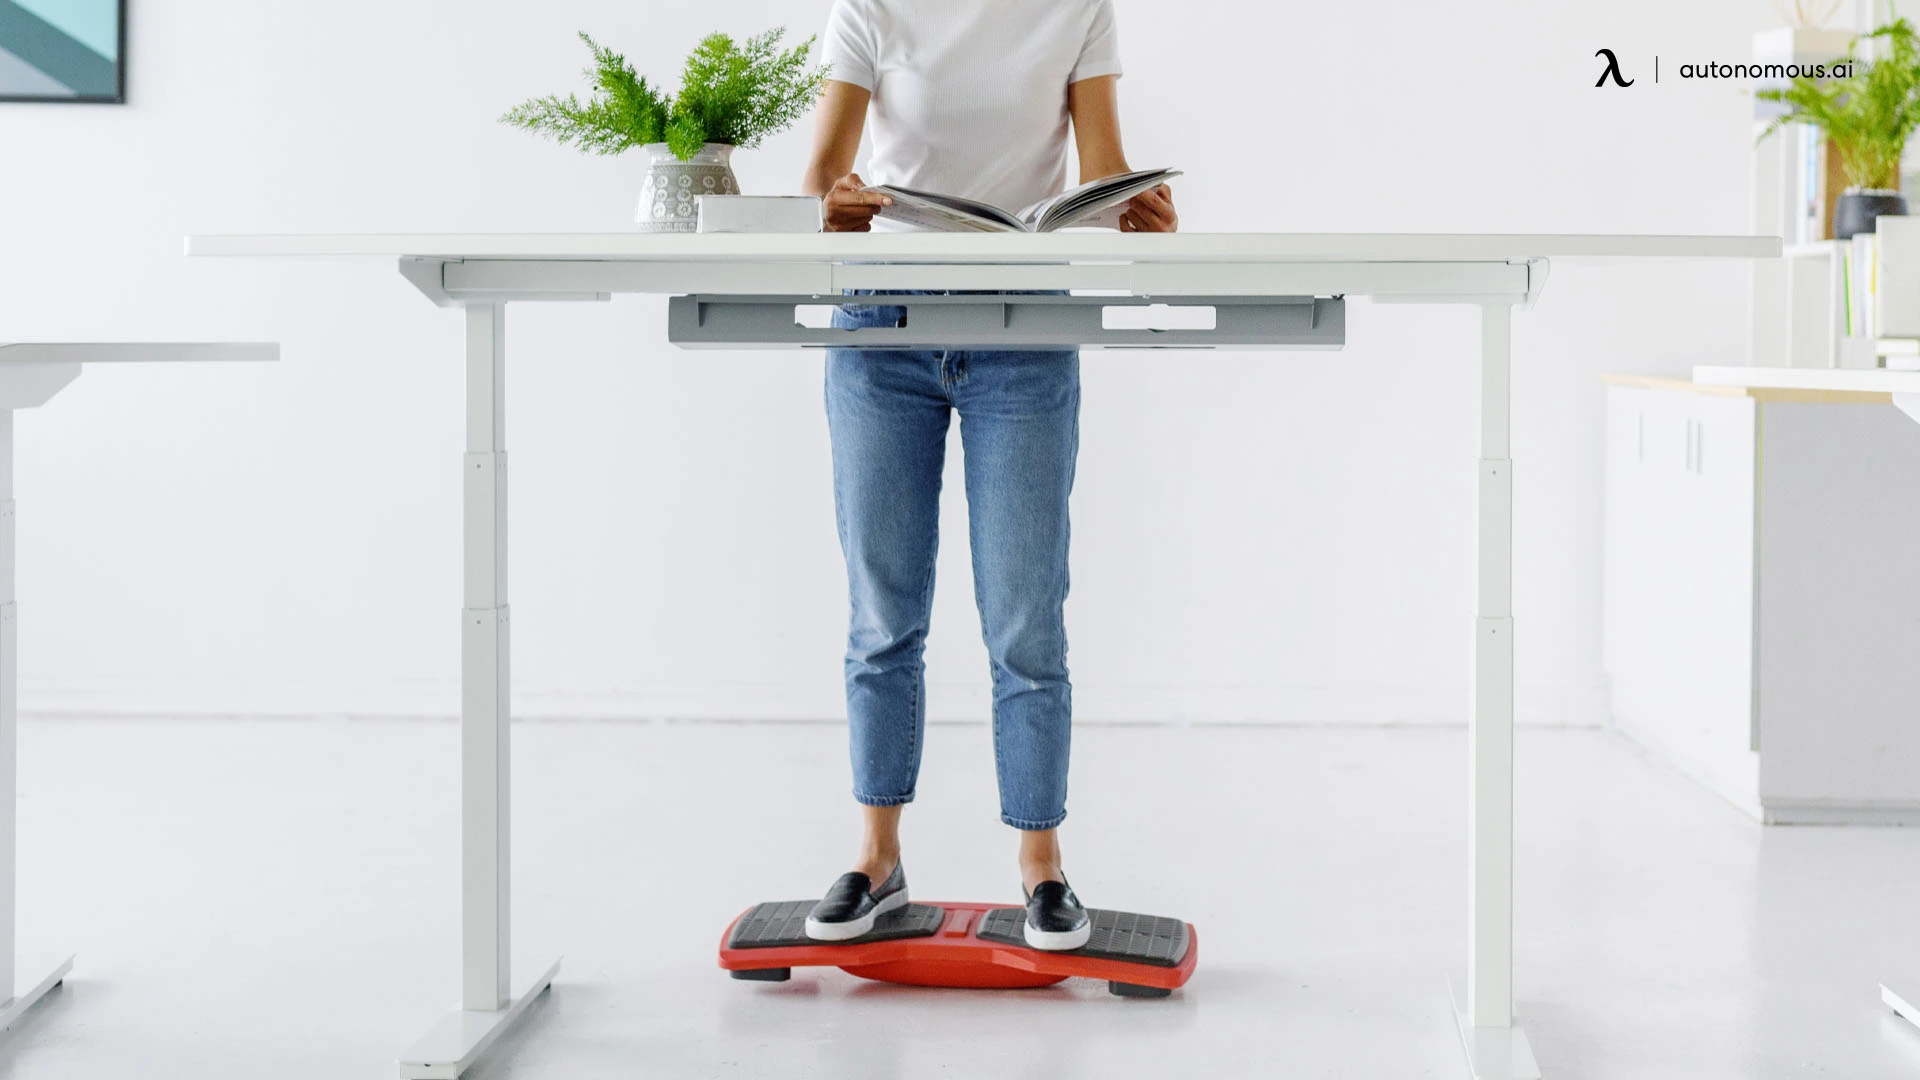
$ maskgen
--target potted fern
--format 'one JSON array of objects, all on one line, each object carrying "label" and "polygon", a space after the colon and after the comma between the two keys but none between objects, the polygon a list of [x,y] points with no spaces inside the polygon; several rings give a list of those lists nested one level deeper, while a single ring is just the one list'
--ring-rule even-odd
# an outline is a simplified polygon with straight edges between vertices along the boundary
[{"label": "potted fern", "polygon": [[[1762,132],[1761,139],[1789,123],[1812,124],[1825,132],[1849,185],[1835,202],[1833,232],[1835,240],[1874,230],[1877,216],[1907,214],[1907,204],[1899,189],[1901,160],[1908,138],[1920,124],[1920,43],[1911,24],[1903,17],[1855,39],[1848,52],[1841,77],[1825,80],[1802,76],[1785,87],[1757,91],[1758,98],[1785,104],[1788,112],[1775,118]],[[1883,54],[1869,63],[1854,55],[1862,41],[1884,40]]]},{"label": "potted fern", "polygon": [[754,148],[767,136],[786,130],[815,103],[826,76],[825,70],[808,68],[814,38],[784,52],[777,47],[785,31],[777,27],[739,43],[719,32],[704,38],[687,60],[679,90],[671,97],[639,75],[626,59],[582,32],[579,36],[592,52],[593,65],[587,72],[594,89],[585,103],[573,95],[544,97],[525,102],[503,115],[502,122],[596,154],[615,155],[638,148],[650,157],[636,219],[645,231],[690,232],[696,228],[694,198],[703,194],[737,194],[739,189],[730,161],[734,148]]}]

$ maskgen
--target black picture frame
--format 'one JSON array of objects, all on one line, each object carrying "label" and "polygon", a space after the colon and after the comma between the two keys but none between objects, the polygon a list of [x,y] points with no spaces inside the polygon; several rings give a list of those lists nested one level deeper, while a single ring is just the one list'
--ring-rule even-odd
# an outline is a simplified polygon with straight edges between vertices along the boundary
[{"label": "black picture frame", "polygon": [[128,29],[130,0],[117,0],[116,8],[117,28],[117,54],[115,58],[114,89],[112,95],[13,95],[0,93],[0,104],[19,103],[99,105],[117,105],[126,103]]}]

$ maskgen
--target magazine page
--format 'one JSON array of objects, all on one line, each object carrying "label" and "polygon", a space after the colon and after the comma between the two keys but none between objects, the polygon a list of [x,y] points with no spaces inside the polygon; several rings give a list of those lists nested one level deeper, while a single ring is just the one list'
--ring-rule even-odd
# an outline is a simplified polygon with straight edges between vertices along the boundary
[{"label": "magazine page", "polygon": [[1108,219],[1117,227],[1117,214],[1103,214],[1173,177],[1183,175],[1178,170],[1162,168],[1137,171],[1103,178],[1069,189],[1024,209],[1020,216],[1026,226],[1035,231],[1051,231],[1072,225],[1095,223],[1095,218]]},{"label": "magazine page", "polygon": [[888,185],[872,185],[863,190],[886,194],[893,199],[892,205],[882,208],[876,216],[935,231],[1027,232],[1027,226],[1000,208],[973,200]]}]

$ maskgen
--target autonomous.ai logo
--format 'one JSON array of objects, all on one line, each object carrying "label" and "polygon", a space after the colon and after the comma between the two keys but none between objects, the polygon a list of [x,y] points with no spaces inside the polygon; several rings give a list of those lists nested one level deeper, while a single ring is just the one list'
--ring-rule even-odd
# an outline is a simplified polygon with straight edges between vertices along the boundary
[{"label": "autonomous.ai logo", "polygon": [[1623,78],[1618,58],[1611,49],[1601,48],[1594,54],[1596,58],[1604,56],[1606,60],[1606,66],[1595,84],[1595,88],[1604,86],[1610,77],[1615,85],[1623,88],[1632,86],[1635,80]]},{"label": "autonomous.ai logo", "polygon": [[[1821,81],[1850,78],[1855,72],[1852,58],[1842,58],[1831,63],[1766,61],[1746,62],[1684,62],[1677,65],[1677,76],[1681,82],[1731,80],[1778,85],[1801,79],[1811,79]],[[1593,54],[1594,58],[1604,60],[1604,66],[1594,84],[1595,88],[1613,87],[1626,88],[1635,86],[1638,79],[1626,77],[1619,57],[1612,48],[1600,48]],[[1649,61],[1653,84],[1662,84],[1661,55],[1641,56],[1635,65],[1643,75],[1648,69],[1645,62]],[[1676,65],[1668,65],[1670,74]]]}]

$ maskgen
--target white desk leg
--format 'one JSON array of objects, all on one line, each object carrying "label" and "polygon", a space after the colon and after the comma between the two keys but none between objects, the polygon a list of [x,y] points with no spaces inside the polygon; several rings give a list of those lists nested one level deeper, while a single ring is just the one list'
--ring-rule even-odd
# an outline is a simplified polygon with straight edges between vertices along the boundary
[{"label": "white desk leg", "polygon": [[1514,627],[1512,615],[1512,466],[1510,455],[1511,304],[1490,302],[1482,307],[1476,613],[1469,739],[1469,955],[1464,1001],[1456,993],[1456,1017],[1474,1080],[1532,1080],[1540,1075],[1525,1035],[1515,1021],[1512,988],[1512,860]]},{"label": "white desk leg", "polygon": [[1920,1026],[1920,980],[1911,979],[1901,983],[1882,983],[1880,987],[1882,1001],[1904,1020],[1913,1025]]},{"label": "white desk leg", "polygon": [[[1882,1002],[1911,1024],[1920,1026],[1920,979],[1913,976],[1903,976],[1899,982],[1880,984]],[[1894,393],[1891,402],[1912,420],[1920,421],[1920,394],[1906,393]],[[1799,261],[1790,259],[1787,264],[1791,266]]]},{"label": "white desk leg", "polygon": [[10,1028],[30,1007],[62,982],[72,967],[72,955],[52,964],[51,972],[30,972],[31,983],[16,976],[15,907],[16,891],[17,706],[17,625],[15,595],[15,505],[13,499],[13,410],[0,408],[0,977],[4,1003],[0,1005],[0,1029]]},{"label": "white desk leg", "polygon": [[510,984],[509,935],[510,888],[509,829],[510,631],[507,580],[508,491],[504,404],[504,304],[494,303],[467,307],[467,451],[464,462],[464,598],[462,645],[462,997],[460,1009],[446,1016],[400,1060],[400,1075],[419,1080],[448,1080],[462,1075],[551,983],[559,965],[557,960],[516,997]]}]

